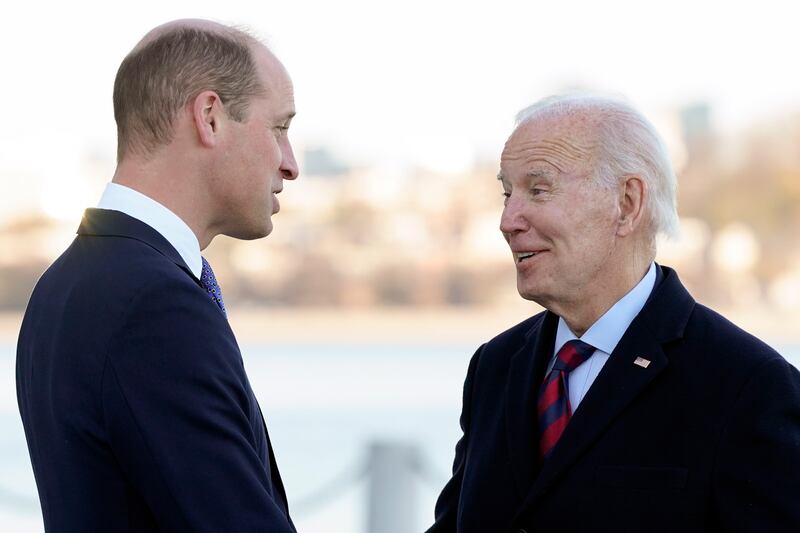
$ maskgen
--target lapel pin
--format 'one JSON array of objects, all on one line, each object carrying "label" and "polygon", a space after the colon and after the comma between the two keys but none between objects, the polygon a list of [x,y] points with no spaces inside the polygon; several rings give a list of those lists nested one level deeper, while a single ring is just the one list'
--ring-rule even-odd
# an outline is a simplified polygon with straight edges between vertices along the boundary
[{"label": "lapel pin", "polygon": [[642,357],[637,357],[633,363],[643,368],[647,368],[650,365],[651,361]]}]

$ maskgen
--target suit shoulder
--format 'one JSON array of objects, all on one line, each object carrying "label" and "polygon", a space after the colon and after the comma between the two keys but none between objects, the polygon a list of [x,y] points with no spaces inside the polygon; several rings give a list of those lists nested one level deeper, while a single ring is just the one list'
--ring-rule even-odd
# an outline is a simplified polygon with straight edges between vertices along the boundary
[{"label": "suit shoulder", "polygon": [[150,299],[154,304],[166,295],[188,293],[193,290],[202,296],[202,292],[193,277],[164,255],[141,241],[122,237],[78,236],[71,245],[44,273],[33,290],[26,313],[29,323],[39,329],[42,322],[70,323],[74,320],[84,330],[109,332],[129,314],[132,306]]},{"label": "suit shoulder", "polygon": [[738,326],[717,312],[699,303],[696,304],[686,327],[685,338],[688,342],[699,347],[708,347],[707,353],[726,358],[724,364],[729,367],[734,366],[751,369],[769,360],[783,360],[782,356],[774,349],[762,340]]},{"label": "suit shoulder", "polygon": [[520,322],[495,336],[486,343],[487,347],[498,347],[505,346],[509,344],[515,344],[523,341],[529,333],[541,326],[547,311],[543,311]]},{"label": "suit shoulder", "polygon": [[171,260],[144,242],[131,238],[112,236],[78,236],[63,254],[41,277],[44,282],[51,280],[63,285],[66,279],[72,284],[91,286],[94,291],[110,289],[114,293],[124,292],[127,288],[135,290],[157,279],[192,282],[191,277]]},{"label": "suit shoulder", "polygon": [[480,357],[480,366],[484,367],[488,364],[493,367],[497,366],[504,367],[506,362],[527,342],[530,336],[536,335],[542,324],[546,315],[545,310],[522,321],[497,335],[484,344],[476,355]]}]

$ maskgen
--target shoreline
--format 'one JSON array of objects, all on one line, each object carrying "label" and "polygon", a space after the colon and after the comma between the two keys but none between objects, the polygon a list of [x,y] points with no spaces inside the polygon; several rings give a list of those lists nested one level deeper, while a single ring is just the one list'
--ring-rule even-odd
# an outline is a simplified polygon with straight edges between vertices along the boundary
[{"label": "shoreline", "polygon": [[[231,325],[240,343],[329,344],[376,344],[385,343],[405,345],[418,344],[473,344],[477,346],[542,309],[537,305],[522,301],[505,307],[387,308],[251,308],[230,312]],[[718,312],[737,325],[768,343],[777,347],[800,346],[800,313],[788,314],[762,308],[745,309],[720,309]],[[22,317],[22,311],[0,312],[0,342],[15,345]]]}]

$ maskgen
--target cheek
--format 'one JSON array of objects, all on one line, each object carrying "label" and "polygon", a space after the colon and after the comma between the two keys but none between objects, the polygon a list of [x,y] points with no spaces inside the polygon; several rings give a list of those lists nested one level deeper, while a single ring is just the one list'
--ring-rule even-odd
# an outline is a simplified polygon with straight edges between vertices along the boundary
[{"label": "cheek", "polygon": [[599,248],[605,248],[613,244],[616,232],[616,217],[614,211],[608,205],[586,202],[576,202],[574,207],[564,212],[558,222],[565,240],[569,242],[576,248],[578,253],[583,253],[589,250],[595,250]]},{"label": "cheek", "polygon": [[584,253],[588,256],[586,261],[606,261],[608,254],[612,252],[616,241],[616,225],[614,220],[606,210],[600,213],[586,222],[583,241],[584,247]]},{"label": "cheek", "polygon": [[276,144],[273,138],[270,136],[267,138],[263,138],[252,144],[249,149],[249,153],[246,156],[249,162],[251,169],[255,176],[262,178],[272,170],[275,158]]},{"label": "cheek", "polygon": [[282,143],[288,142],[283,139],[279,140],[273,138],[270,143],[269,148],[269,161],[272,166],[279,167],[282,161],[284,152],[282,148]]}]

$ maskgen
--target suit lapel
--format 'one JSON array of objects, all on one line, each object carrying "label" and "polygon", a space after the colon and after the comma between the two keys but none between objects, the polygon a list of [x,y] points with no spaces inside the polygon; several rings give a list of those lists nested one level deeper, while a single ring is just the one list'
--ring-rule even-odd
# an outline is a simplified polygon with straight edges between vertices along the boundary
[{"label": "suit lapel", "polygon": [[535,406],[539,385],[543,381],[545,369],[552,354],[558,317],[547,311],[538,322],[531,327],[522,346],[512,357],[509,370],[509,382],[506,393],[506,427],[511,467],[520,498],[524,498],[530,488],[536,473],[538,450],[538,426]]},{"label": "suit lapel", "polygon": [[[633,334],[624,336],[574,414],[550,457],[544,464],[528,496],[526,504],[530,504],[542,494],[572,465],[589,449],[605,430],[624,409],[667,366],[668,361],[659,344],[639,330]],[[638,356],[649,361],[647,369],[634,363]]]},{"label": "suit lapel", "polygon": [[662,348],[663,343],[681,337],[694,302],[680,283],[674,271],[664,268],[663,276],[659,275],[661,283],[657,285],[646,305],[629,327],[571,419],[558,444],[542,468],[529,491],[522,510],[533,504],[601,437],[604,432],[625,409],[668,365],[668,359]]}]

